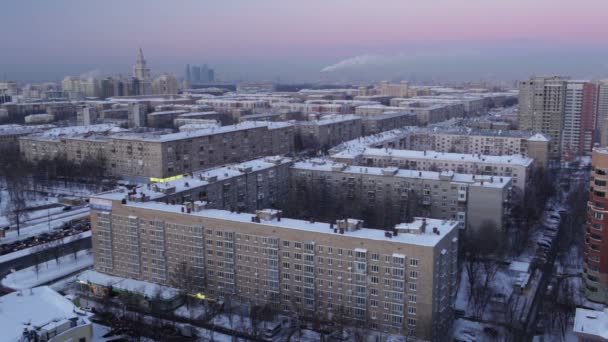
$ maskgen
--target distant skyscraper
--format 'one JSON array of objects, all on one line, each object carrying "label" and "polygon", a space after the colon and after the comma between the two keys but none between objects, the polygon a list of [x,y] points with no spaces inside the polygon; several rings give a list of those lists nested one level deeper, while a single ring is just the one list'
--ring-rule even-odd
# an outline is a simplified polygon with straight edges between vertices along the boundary
[{"label": "distant skyscraper", "polygon": [[185,78],[186,81],[191,84],[203,84],[210,83],[215,81],[215,71],[206,64],[201,65],[203,66],[192,65],[192,67],[189,63],[186,67]]},{"label": "distant skyscraper", "polygon": [[133,68],[133,76],[137,82],[139,91],[137,91],[138,95],[144,95],[151,94],[151,82],[150,69],[147,68],[146,61],[144,57],[142,49],[140,48],[137,60],[135,65]]},{"label": "distant skyscraper", "polygon": [[192,66],[191,71],[192,80],[191,80],[193,84],[197,84],[200,83],[201,79],[201,68],[197,66]]},{"label": "distant skyscraper", "polygon": [[564,122],[564,113],[566,89],[566,79],[559,76],[551,76],[549,77],[534,77],[526,81],[520,82],[519,89],[519,111],[518,115],[519,129],[524,130],[531,130],[547,134],[551,138],[550,147],[550,152],[553,157],[559,157],[562,138],[562,133]]},{"label": "distant skyscraper", "polygon": [[589,81],[567,81],[566,86],[564,112],[564,122],[562,135],[561,148],[563,153],[568,153],[572,155],[578,155],[591,152],[595,139],[597,100],[597,86]]}]

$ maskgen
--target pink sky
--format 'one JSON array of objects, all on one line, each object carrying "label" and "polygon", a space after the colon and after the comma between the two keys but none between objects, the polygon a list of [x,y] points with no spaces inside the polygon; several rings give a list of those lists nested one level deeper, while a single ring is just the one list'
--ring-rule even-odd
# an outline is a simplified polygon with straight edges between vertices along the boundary
[{"label": "pink sky", "polygon": [[608,47],[608,0],[304,0],[115,0],[93,1],[62,0],[46,1],[24,0],[3,0],[0,15],[0,31],[11,33],[3,37],[3,52],[0,56],[0,67],[24,64],[43,64],[48,67],[58,64],[117,65],[131,59],[140,45],[150,59],[159,63],[180,63],[198,58],[216,63],[221,60],[291,58],[323,59],[336,61],[361,54],[384,54],[408,52],[411,48],[438,50],[473,47],[481,50],[485,47],[524,41],[527,47],[547,44],[565,48],[575,46]]}]

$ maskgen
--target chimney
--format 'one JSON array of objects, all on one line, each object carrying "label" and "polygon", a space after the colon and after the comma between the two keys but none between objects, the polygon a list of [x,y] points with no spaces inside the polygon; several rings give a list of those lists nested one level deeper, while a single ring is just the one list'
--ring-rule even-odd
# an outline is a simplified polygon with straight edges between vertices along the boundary
[{"label": "chimney", "polygon": [[185,211],[185,209],[182,205],[181,210],[181,212],[184,213]]},{"label": "chimney", "polygon": [[420,227],[420,232],[423,234],[425,234],[426,230],[426,224],[427,226],[426,219],[427,218],[423,218],[422,220],[421,229]]}]

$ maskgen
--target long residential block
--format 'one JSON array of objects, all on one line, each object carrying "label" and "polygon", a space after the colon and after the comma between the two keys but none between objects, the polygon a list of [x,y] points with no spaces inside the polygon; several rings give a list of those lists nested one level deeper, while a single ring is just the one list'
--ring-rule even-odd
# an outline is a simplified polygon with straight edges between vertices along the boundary
[{"label": "long residential block", "polygon": [[408,335],[427,340],[440,340],[448,334],[453,320],[452,304],[457,288],[458,223],[453,221],[416,218],[413,223],[397,225],[388,231],[362,228],[359,220],[349,219],[328,223],[304,221],[284,218],[278,210],[262,210],[253,215],[205,208],[197,203],[174,205],[155,202],[130,202],[125,193],[113,192],[91,197],[93,241],[96,271],[112,275],[171,285],[175,279],[181,279],[177,273],[185,262],[196,281],[196,290],[215,298],[228,298],[252,305],[268,304],[280,311],[297,313],[323,321],[347,322],[377,331]]},{"label": "long residential block", "polygon": [[288,123],[278,122],[244,122],[235,125],[218,127],[168,134],[146,133],[112,133],[112,130],[89,130],[84,126],[72,130],[64,128],[59,132],[46,132],[42,134],[23,137],[20,140],[21,153],[27,160],[36,161],[61,155],[72,161],[79,162],[85,159],[95,158],[103,162],[109,175],[136,179],[141,181],[151,178],[158,178],[162,179],[213,167],[270,155],[290,154],[294,149],[294,126]]},{"label": "long residential block", "polygon": [[457,173],[511,177],[514,188],[524,195],[532,173],[533,159],[522,155],[504,155],[500,156],[476,154],[469,154],[429,151],[423,151],[392,149],[366,148],[360,153],[356,151],[344,151],[331,155],[331,159],[351,165],[378,167],[396,167],[403,169],[429,171],[453,171]]},{"label": "long residential block", "polygon": [[416,216],[455,220],[460,223],[460,227],[472,230],[483,229],[493,229],[500,232],[506,223],[505,217],[509,212],[512,181],[511,177],[486,176],[455,173],[451,171],[440,172],[403,170],[393,167],[380,168],[376,167],[352,166],[323,159],[298,162],[291,168],[290,201],[289,212],[297,216],[330,219],[353,217],[363,219],[366,225],[373,227],[390,227],[400,222],[407,222]]}]

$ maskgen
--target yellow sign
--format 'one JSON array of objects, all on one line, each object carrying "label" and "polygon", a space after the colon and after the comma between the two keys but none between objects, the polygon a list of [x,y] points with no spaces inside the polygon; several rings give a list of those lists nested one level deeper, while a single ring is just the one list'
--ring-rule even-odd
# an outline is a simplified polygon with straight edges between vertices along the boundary
[{"label": "yellow sign", "polygon": [[173,176],[165,178],[160,178],[150,177],[150,182],[154,183],[161,182],[166,182],[175,180],[183,178],[183,175],[175,175],[177,176]]}]

